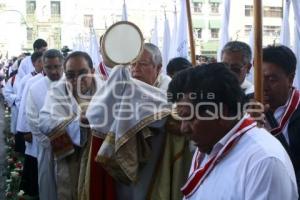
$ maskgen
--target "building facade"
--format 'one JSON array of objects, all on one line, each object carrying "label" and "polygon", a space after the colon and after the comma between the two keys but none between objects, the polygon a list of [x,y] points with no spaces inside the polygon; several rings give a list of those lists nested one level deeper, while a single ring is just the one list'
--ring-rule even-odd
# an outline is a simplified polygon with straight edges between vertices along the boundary
[{"label": "building facade", "polygon": [[[32,50],[32,43],[37,38],[42,38],[48,41],[50,48],[60,48],[65,45],[67,45],[72,48],[76,39],[80,38],[84,41],[88,36],[90,32],[90,28],[93,27],[98,37],[103,34],[108,26],[121,19],[123,0],[109,0],[105,1],[93,0],[0,0],[0,25],[6,27],[7,33],[0,33],[0,51],[11,51],[13,55],[18,51],[28,51]],[[222,5],[222,0],[191,0],[191,5],[195,44],[197,55],[215,56],[217,51],[220,36]],[[174,21],[174,10],[176,4],[178,13],[180,12],[179,1],[171,0],[154,1],[152,0],[126,0],[129,21],[136,23],[141,29],[147,42],[153,33],[154,21],[156,16],[158,20],[158,26],[159,46],[161,47],[163,43],[163,26],[165,13],[169,20],[171,31]],[[249,42],[253,23],[253,0],[231,0],[231,9],[229,31],[230,39]],[[264,45],[271,44],[279,41],[280,28],[282,19],[282,0],[264,0],[263,10],[264,18],[263,33]],[[9,17],[14,22],[7,21]]]}]

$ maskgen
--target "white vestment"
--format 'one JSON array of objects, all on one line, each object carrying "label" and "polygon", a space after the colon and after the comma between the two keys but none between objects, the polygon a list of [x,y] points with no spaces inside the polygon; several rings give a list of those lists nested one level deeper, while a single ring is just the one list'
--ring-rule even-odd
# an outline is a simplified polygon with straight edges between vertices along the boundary
[{"label": "white vestment", "polygon": [[[39,73],[35,77],[31,74],[26,75],[21,81],[21,82],[20,86],[23,87],[18,89],[18,97],[20,102],[19,105],[19,109],[17,121],[17,131],[22,132],[30,132],[30,129],[27,120],[26,111],[25,113],[26,106],[26,102],[27,98],[28,90],[33,83],[43,77],[43,75]],[[27,142],[25,142],[26,147],[25,152],[26,155],[29,155],[33,157],[37,157],[36,141],[35,137],[32,137],[32,141],[31,143]]]},{"label": "white vestment", "polygon": [[[168,113],[170,108],[167,102],[166,94],[164,89],[161,90],[131,77],[129,70],[123,66],[115,66],[112,71],[109,78],[105,84],[94,96],[88,108],[86,115],[90,123],[91,128],[100,133],[107,136],[96,156],[100,159],[108,157],[109,159],[113,158],[114,162],[108,161],[111,163],[103,164],[104,168],[109,169],[111,173],[118,174],[117,169],[109,165],[115,162],[121,166],[122,172],[128,177],[118,176],[117,185],[117,199],[129,199],[134,200],[145,199],[149,188],[150,182],[154,173],[156,164],[163,148],[163,143],[165,135],[164,128],[165,121],[163,112]],[[137,134],[145,127],[155,128],[156,131],[149,133],[145,138],[152,138],[149,144],[151,152],[148,158],[144,162],[142,167],[139,160],[135,160],[134,154],[137,154],[137,149],[131,142],[134,138],[144,134]],[[134,148],[134,153],[132,151],[132,157],[123,156],[127,153],[127,148]],[[106,139],[111,137],[115,139],[108,146],[106,143]],[[131,180],[130,184],[124,184],[120,182],[127,178]],[[151,118],[158,113],[156,120]],[[134,179],[139,180],[133,183]],[[160,84],[165,86],[167,84]]]},{"label": "white vestment", "polygon": [[[293,167],[288,155],[279,141],[264,129],[255,127],[246,132],[228,154],[215,166],[195,192],[187,199],[192,200],[206,199],[213,200],[255,200],[281,200],[285,199],[294,200],[298,200],[298,193],[295,175]],[[216,155],[216,154],[224,145],[239,126],[241,121],[214,146],[210,154],[206,155],[200,166],[203,167],[208,160]],[[195,163],[196,152],[192,162],[191,172]]]},{"label": "white vestment", "polygon": [[36,69],[34,67],[31,60],[31,56],[26,56],[21,62],[19,67],[18,70],[17,76],[20,81],[25,75],[26,75],[30,73]]},{"label": "white vestment", "polygon": [[51,146],[48,137],[43,134],[39,131],[39,113],[43,106],[47,92],[51,84],[55,84],[55,82],[50,82],[52,81],[46,76],[33,83],[28,92],[27,101],[26,111],[27,119],[32,135],[36,138],[37,144],[38,173],[39,195],[40,200],[57,200],[57,196],[55,179],[54,166],[54,161]]},{"label": "white vestment", "polygon": [[[59,159],[55,160],[55,169],[57,196],[58,199],[77,199],[78,193],[77,194],[78,189],[79,175],[81,173],[81,153],[87,146],[87,136],[85,131],[81,131],[80,124],[80,116],[81,110],[80,106],[77,102],[72,93],[66,84],[66,78],[64,77],[53,86],[55,87],[50,87],[45,99],[45,102],[39,114],[39,123],[38,123],[40,132],[48,136],[53,130],[66,121],[70,119],[75,116],[75,118],[67,125],[65,129],[67,133],[70,137],[72,141],[75,146],[75,152]],[[101,83],[99,79],[96,83],[96,89]],[[88,98],[92,98],[89,95]],[[77,173],[76,175],[73,173]]]},{"label": "white vestment", "polygon": [[157,87],[162,90],[166,92],[167,92],[168,86],[171,80],[171,78],[169,76],[162,73],[160,73],[154,86]]},{"label": "white vestment", "polygon": [[11,77],[7,82],[4,88],[3,95],[4,93],[4,97],[8,105],[11,109],[11,125],[10,127],[11,133],[16,134],[16,124],[17,120],[18,110],[15,103],[17,96],[17,92],[16,81],[15,77],[13,82],[13,77]]}]

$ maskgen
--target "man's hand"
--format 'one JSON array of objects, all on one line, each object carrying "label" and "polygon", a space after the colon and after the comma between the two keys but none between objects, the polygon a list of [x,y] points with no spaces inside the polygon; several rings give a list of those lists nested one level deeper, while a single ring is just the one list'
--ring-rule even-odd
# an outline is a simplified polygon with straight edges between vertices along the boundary
[{"label": "man's hand", "polygon": [[82,126],[88,126],[89,124],[89,122],[86,116],[85,117],[85,113],[81,113],[80,118],[80,122]]},{"label": "man's hand", "polygon": [[24,134],[24,140],[27,142],[32,143],[32,134],[30,133],[26,133],[28,134]]}]

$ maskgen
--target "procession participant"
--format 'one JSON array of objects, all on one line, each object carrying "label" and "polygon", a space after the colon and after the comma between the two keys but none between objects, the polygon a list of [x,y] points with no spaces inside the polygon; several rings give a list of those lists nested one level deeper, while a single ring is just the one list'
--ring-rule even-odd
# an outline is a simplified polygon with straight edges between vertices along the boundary
[{"label": "procession participant", "polygon": [[102,48],[102,40],[104,36],[105,35],[102,35],[99,40],[99,45],[100,49],[99,50],[101,57],[101,61],[99,65],[97,70],[95,71],[97,72],[101,75],[101,79],[106,80],[107,80],[111,71],[111,68],[114,67],[115,64],[110,61],[104,54],[104,52]]},{"label": "procession participant", "polygon": [[179,73],[171,82],[169,86],[169,90],[172,101],[177,103],[177,111],[182,120],[181,127],[181,132],[187,135],[195,142],[198,149],[194,155],[190,170],[190,175],[186,184],[182,187],[182,191],[186,199],[243,199],[247,200],[258,199],[272,199],[276,200],[287,199],[298,199],[298,194],[294,170],[288,155],[281,144],[269,133],[264,129],[257,127],[255,121],[244,113],[243,107],[245,99],[245,95],[236,76],[222,63],[215,63],[189,69]]},{"label": "procession participant", "polygon": [[263,63],[262,67],[264,79],[263,85],[264,97],[264,103],[268,105],[269,109],[266,109],[266,127],[285,147],[289,154],[293,164],[298,184],[298,192],[300,187],[300,134],[299,136],[300,128],[300,91],[293,87],[293,83],[295,75],[297,62],[295,54],[286,46],[281,45],[279,46],[269,46],[263,49]]},{"label": "procession participant", "polygon": [[151,43],[145,43],[144,46],[142,54],[136,62],[132,63],[131,69],[131,73],[132,77],[144,82],[150,85],[152,85],[166,91],[168,87],[168,85],[171,79],[169,76],[165,75],[161,72],[162,64],[162,58],[161,53],[158,47]]},{"label": "procession participant", "polygon": [[177,57],[172,59],[171,59],[167,65],[166,69],[167,73],[167,75],[171,77],[172,79],[174,75],[180,71],[181,71],[190,67],[192,67],[192,64],[185,58],[181,57]]},{"label": "procession participant", "polygon": [[[179,189],[186,179],[188,171],[187,169],[191,154],[189,150],[189,142],[185,137],[181,136],[178,130],[171,132],[170,123],[171,114],[165,91],[159,88],[153,86],[155,80],[151,82],[144,82],[131,77],[133,71],[137,72],[138,68],[130,72],[128,68],[124,66],[115,66],[112,71],[109,78],[105,84],[94,96],[87,111],[87,117],[93,132],[93,139],[98,138],[99,144],[92,158],[99,162],[116,181],[117,199],[130,199],[134,200],[145,199],[161,200],[166,199],[183,199]],[[157,70],[159,69],[151,61],[151,56],[148,56],[148,50],[145,50],[137,62],[133,64],[132,68],[149,67],[148,74],[144,73],[140,73],[138,77],[146,81],[147,75],[154,77],[158,75]]]},{"label": "procession participant", "polygon": [[57,200],[56,184],[55,180],[54,165],[54,161],[51,147],[49,139],[43,134],[39,130],[39,126],[38,122],[39,118],[39,113],[41,109],[44,104],[46,95],[49,88],[55,84],[62,77],[63,71],[63,57],[59,50],[54,49],[50,49],[45,52],[43,56],[43,71],[45,75],[44,77],[32,84],[33,85],[29,88],[27,100],[26,109],[27,120],[30,128],[30,131],[37,142],[37,150],[38,172],[39,198],[41,200]]},{"label": "procession participant", "polygon": [[77,51],[70,54],[65,60],[64,65],[65,77],[60,80],[55,86],[50,89],[46,96],[44,105],[39,114],[39,131],[49,137],[55,160],[56,172],[56,187],[58,199],[80,199],[85,189],[85,179],[86,169],[90,144],[90,135],[88,127],[86,124],[85,110],[90,100],[99,86],[101,86],[102,82],[94,77],[94,70],[92,61],[89,55],[84,52]]},{"label": "procession participant", "polygon": [[[33,197],[38,196],[38,180],[37,161],[36,157],[38,156],[36,151],[37,147],[36,140],[32,136],[25,111],[26,107],[27,100],[28,90],[32,84],[38,80],[43,77],[42,70],[43,65],[42,56],[42,52],[36,52],[31,55],[31,59],[35,69],[33,72],[24,76],[21,81],[20,86],[17,90],[18,95],[16,104],[19,105],[17,123],[17,128],[18,134],[22,134],[24,138],[25,142],[25,157],[21,183],[20,188],[24,190],[25,194]],[[20,103],[17,102],[20,101]]]},{"label": "procession participant", "polygon": [[5,85],[3,92],[3,93],[5,100],[10,108],[11,108],[11,116],[10,127],[10,131],[14,136],[16,133],[16,128],[17,112],[17,108],[15,103],[17,96],[17,90],[15,82],[15,79],[16,75],[13,75],[13,76],[9,78]]},{"label": "procession participant", "polygon": [[246,79],[247,74],[249,73],[252,66],[251,61],[251,49],[248,44],[238,41],[232,41],[230,42],[229,42],[223,47],[222,52],[222,62],[226,63],[229,67],[232,72],[237,75],[240,84],[242,88],[246,95],[248,95],[253,94],[254,90],[254,88],[253,84]]},{"label": "procession participant", "polygon": [[[26,75],[30,73],[35,69],[33,64],[31,60],[31,56],[28,56],[23,59],[22,60],[18,69],[17,78],[19,80],[20,80]],[[47,47],[48,45],[46,41],[42,39],[37,39],[33,44],[33,48],[34,52],[40,52],[42,53],[47,50]]]}]

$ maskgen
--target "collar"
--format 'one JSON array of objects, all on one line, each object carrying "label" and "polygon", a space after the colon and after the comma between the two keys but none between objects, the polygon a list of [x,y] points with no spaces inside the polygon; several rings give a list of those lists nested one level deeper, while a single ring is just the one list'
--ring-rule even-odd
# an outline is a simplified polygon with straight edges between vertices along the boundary
[{"label": "collar", "polygon": [[216,153],[228,142],[231,137],[237,130],[241,125],[246,118],[250,118],[249,117],[248,113],[247,115],[243,116],[243,118],[235,124],[235,126],[219,140],[213,147],[212,152],[211,150],[210,154],[206,154],[207,157],[209,158],[215,156]]},{"label": "collar", "polygon": [[285,104],[281,106],[279,106],[279,107],[275,109],[274,114],[274,116],[278,122],[282,116],[283,115],[285,110],[286,110],[291,99],[292,93],[292,91],[290,91],[289,94],[289,96]]}]

